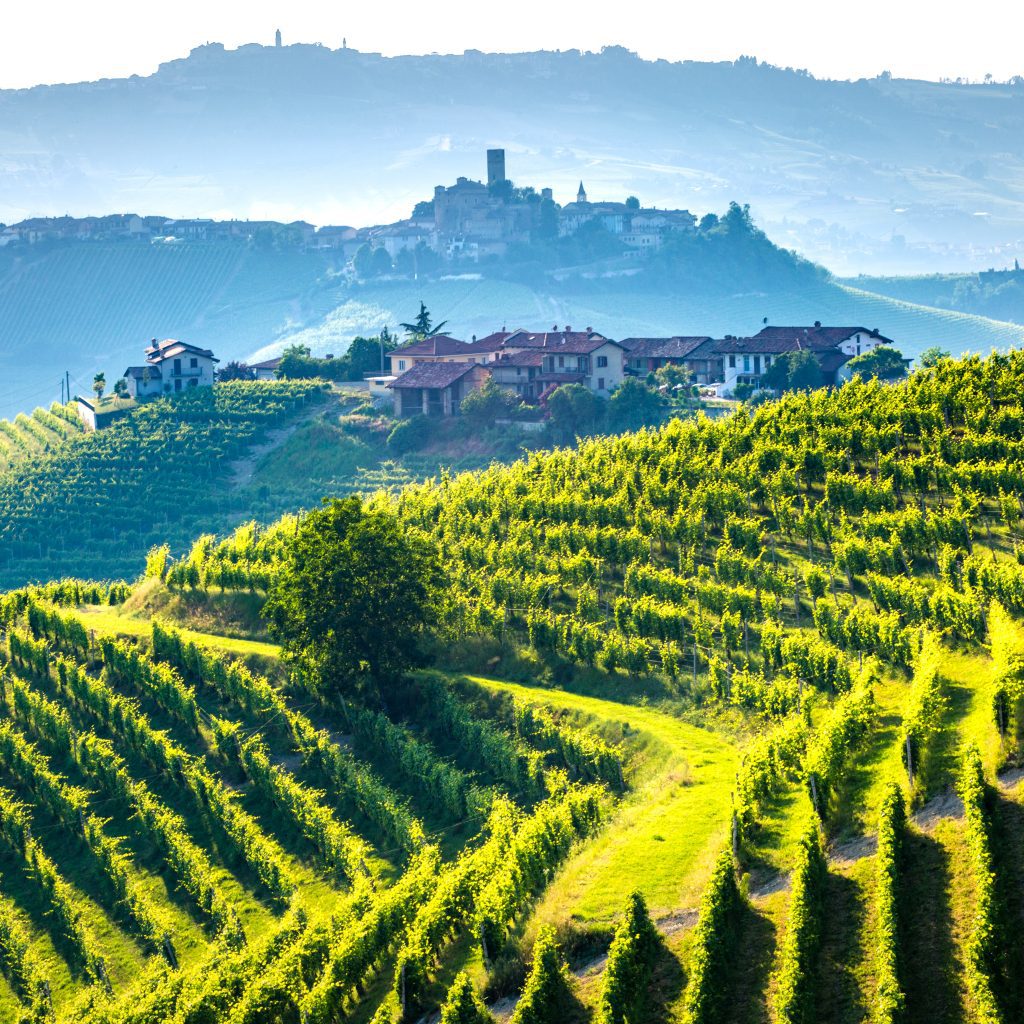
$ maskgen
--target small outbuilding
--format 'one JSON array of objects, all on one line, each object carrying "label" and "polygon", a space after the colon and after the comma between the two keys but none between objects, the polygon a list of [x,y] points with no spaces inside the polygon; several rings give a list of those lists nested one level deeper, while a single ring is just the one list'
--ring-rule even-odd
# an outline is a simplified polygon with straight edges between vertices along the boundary
[{"label": "small outbuilding", "polygon": [[397,417],[409,417],[417,415],[436,417],[459,416],[461,401],[466,395],[482,386],[491,375],[484,365],[473,363],[438,362],[424,362],[414,365],[386,386],[394,393],[394,412]]}]

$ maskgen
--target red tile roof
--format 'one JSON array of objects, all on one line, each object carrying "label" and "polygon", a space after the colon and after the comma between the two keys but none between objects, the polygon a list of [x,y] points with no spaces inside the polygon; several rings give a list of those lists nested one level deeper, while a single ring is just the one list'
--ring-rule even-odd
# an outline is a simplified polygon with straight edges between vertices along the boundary
[{"label": "red tile roof", "polygon": [[187,342],[183,342],[175,339],[165,339],[160,341],[154,340],[145,350],[146,359],[151,362],[157,362],[175,355],[186,353],[207,357],[216,362],[220,361],[214,358],[212,350],[205,349]]},{"label": "red tile roof", "polygon": [[544,357],[544,352],[538,349],[531,349],[510,353],[503,353],[489,366],[542,366]]},{"label": "red tile roof", "polygon": [[475,369],[487,369],[479,364],[468,362],[425,362],[416,364],[387,385],[388,388],[429,388],[434,389],[448,387]]},{"label": "red tile roof", "polygon": [[471,351],[470,346],[465,342],[446,335],[439,335],[420,340],[392,350],[388,355],[393,356],[441,356],[462,354]]},{"label": "red tile roof", "polygon": [[592,331],[555,331],[539,333],[533,333],[525,331],[517,331],[509,335],[504,342],[504,348],[542,349],[548,351],[556,351],[563,354],[588,354],[608,343],[621,348],[618,342]]},{"label": "red tile roof", "polygon": [[855,334],[860,333],[891,345],[892,341],[876,331],[858,326],[832,326],[814,325],[812,326],[766,326],[754,337],[779,341],[802,341],[802,347],[823,348],[834,348]]}]

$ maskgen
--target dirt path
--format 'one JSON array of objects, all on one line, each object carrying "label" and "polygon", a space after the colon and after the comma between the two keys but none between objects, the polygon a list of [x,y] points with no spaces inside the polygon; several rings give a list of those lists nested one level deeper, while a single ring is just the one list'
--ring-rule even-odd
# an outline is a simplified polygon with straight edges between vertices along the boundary
[{"label": "dirt path", "polygon": [[312,405],[286,426],[268,431],[264,442],[251,448],[243,458],[233,461],[230,465],[230,483],[232,488],[237,489],[245,486],[250,482],[261,459],[284,444],[299,428],[324,411],[322,405]]}]

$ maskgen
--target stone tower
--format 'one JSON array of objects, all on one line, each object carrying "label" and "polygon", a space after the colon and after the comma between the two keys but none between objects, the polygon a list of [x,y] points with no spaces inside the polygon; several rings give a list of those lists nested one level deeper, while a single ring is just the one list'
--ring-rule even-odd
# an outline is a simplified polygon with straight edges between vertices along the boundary
[{"label": "stone tower", "polygon": [[489,187],[506,180],[505,153],[504,149],[487,149],[487,170],[488,176],[487,180]]}]

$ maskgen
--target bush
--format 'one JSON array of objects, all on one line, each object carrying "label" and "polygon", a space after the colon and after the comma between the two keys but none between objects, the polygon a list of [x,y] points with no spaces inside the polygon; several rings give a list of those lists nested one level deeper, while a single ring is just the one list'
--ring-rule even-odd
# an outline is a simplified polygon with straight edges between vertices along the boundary
[{"label": "bush", "polygon": [[433,433],[434,423],[426,416],[416,416],[397,423],[388,436],[387,445],[398,454],[404,454],[418,450],[425,446],[429,441]]}]

